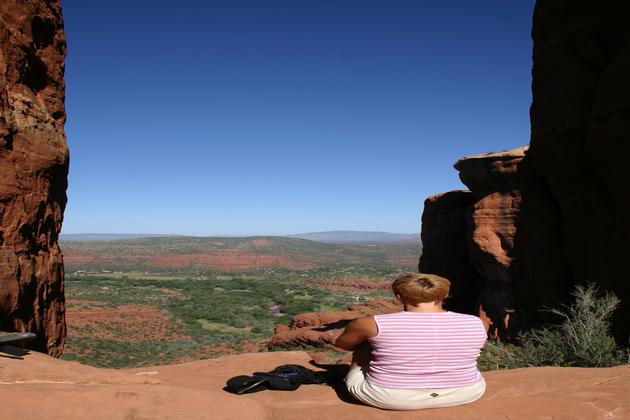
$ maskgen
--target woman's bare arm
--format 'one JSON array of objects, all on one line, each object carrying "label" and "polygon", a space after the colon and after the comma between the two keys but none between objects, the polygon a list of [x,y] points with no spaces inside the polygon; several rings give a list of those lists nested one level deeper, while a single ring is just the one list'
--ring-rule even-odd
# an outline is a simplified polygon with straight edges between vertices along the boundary
[{"label": "woman's bare arm", "polygon": [[369,338],[376,336],[378,331],[375,321],[372,317],[365,317],[363,318],[359,318],[354,320],[347,325],[344,331],[337,339],[334,345],[337,347],[347,350],[353,350]]}]

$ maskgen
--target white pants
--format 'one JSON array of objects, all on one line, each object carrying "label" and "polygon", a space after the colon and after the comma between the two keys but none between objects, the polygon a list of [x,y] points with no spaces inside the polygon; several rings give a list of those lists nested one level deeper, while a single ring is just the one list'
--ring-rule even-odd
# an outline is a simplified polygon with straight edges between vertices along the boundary
[{"label": "white pants", "polygon": [[351,395],[360,401],[368,405],[389,410],[412,410],[453,406],[470,403],[480,398],[485,391],[486,385],[483,378],[478,382],[472,385],[454,388],[418,389],[404,389],[386,388],[371,384],[367,381],[361,368],[356,367],[350,369],[345,379],[345,383]]}]

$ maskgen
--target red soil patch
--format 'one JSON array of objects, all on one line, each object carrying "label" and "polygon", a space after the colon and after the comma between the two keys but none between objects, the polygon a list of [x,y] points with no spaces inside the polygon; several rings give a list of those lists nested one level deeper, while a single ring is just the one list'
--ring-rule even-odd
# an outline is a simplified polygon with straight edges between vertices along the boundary
[{"label": "red soil patch", "polygon": [[81,265],[99,263],[111,263],[115,260],[112,256],[100,255],[96,255],[73,253],[64,253],[64,264],[69,266],[74,265]]},{"label": "red soil patch", "polygon": [[318,287],[337,292],[360,293],[380,291],[391,291],[391,281],[383,280],[359,279],[343,278],[345,279],[323,280],[313,280],[312,283]]},{"label": "red soil patch", "polygon": [[263,255],[253,252],[239,249],[239,250],[218,251],[212,254],[163,255],[154,257],[147,261],[150,264],[157,268],[183,268],[187,267],[198,268],[208,268],[226,272],[235,271],[239,271],[256,270],[268,268],[279,268],[297,270],[307,270],[315,267],[314,262],[306,258],[295,260],[279,255]]},{"label": "red soil patch", "polygon": [[98,301],[82,300],[70,299],[66,299],[66,313],[74,311],[78,307],[88,308],[95,307],[102,307],[106,305],[104,302]]},{"label": "red soil patch", "polygon": [[68,326],[68,335],[76,337],[87,337],[110,340],[129,342],[171,340],[186,340],[192,337],[180,334],[174,331],[181,323],[172,319],[170,314],[152,307],[140,306],[121,306],[116,308],[105,308],[78,310],[69,309],[66,314],[66,318]]},{"label": "red soil patch", "polygon": [[316,267],[314,257],[302,257],[294,259],[280,255],[265,255],[243,249],[233,249],[229,250],[218,250],[212,253],[179,254],[181,255],[165,254],[113,256],[109,255],[95,255],[71,253],[64,254],[64,261],[67,266],[82,266],[100,264],[122,264],[126,263],[143,264],[150,269],[168,269],[191,268],[213,269],[219,271],[232,272],[258,270],[270,268],[276,268],[292,270],[307,270]]}]

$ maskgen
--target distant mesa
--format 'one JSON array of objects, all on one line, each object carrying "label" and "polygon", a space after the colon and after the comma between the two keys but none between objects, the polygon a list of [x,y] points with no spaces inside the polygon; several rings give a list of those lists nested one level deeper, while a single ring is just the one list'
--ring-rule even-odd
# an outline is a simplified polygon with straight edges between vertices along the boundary
[{"label": "distant mesa", "polygon": [[179,235],[159,234],[111,234],[89,233],[83,234],[60,234],[60,240],[68,242],[75,241],[110,241],[114,240],[137,239],[141,238],[164,237],[173,237]]},{"label": "distant mesa", "polygon": [[132,272],[156,271],[209,270],[216,272],[248,273],[281,269],[286,270],[304,271],[324,267],[357,267],[391,271],[410,271],[414,269],[420,252],[418,244],[413,242],[394,242],[379,244],[328,244],[295,237],[266,236],[246,237],[201,237],[181,236],[177,237],[159,236],[121,239],[81,240],[65,240],[60,243],[64,253],[64,263],[69,273],[80,271],[95,272],[106,270]]},{"label": "distant mesa", "polygon": [[325,231],[323,232],[317,232],[294,234],[288,236],[326,243],[341,244],[346,243],[348,244],[353,243],[357,244],[403,242],[419,242],[420,238],[420,234],[398,233],[393,233],[374,231]]},{"label": "distant mesa", "polygon": [[[324,231],[307,233],[291,234],[284,236],[280,235],[276,237],[298,238],[317,242],[333,244],[378,244],[400,242],[419,242],[420,238],[419,234],[381,232],[377,231]],[[67,242],[74,241],[105,241],[146,238],[163,237],[182,237],[188,235],[158,234],[114,234],[92,233],[82,233],[80,234],[61,234],[60,239]],[[243,238],[256,237],[252,235],[221,235],[217,236],[207,236],[210,237]],[[205,236],[189,236],[203,238]]]}]

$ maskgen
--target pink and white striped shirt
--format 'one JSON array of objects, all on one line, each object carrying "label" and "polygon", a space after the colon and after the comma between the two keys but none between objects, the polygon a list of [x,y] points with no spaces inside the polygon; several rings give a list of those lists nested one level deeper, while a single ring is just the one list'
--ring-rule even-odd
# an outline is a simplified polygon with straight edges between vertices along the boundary
[{"label": "pink and white striped shirt", "polygon": [[460,387],[474,384],[481,379],[476,361],[486,340],[487,335],[480,319],[475,316],[449,312],[432,313],[404,312],[373,316],[378,328],[378,335],[368,339],[372,346],[373,359],[370,363],[366,379],[371,384],[387,388],[411,389],[444,388]]}]

